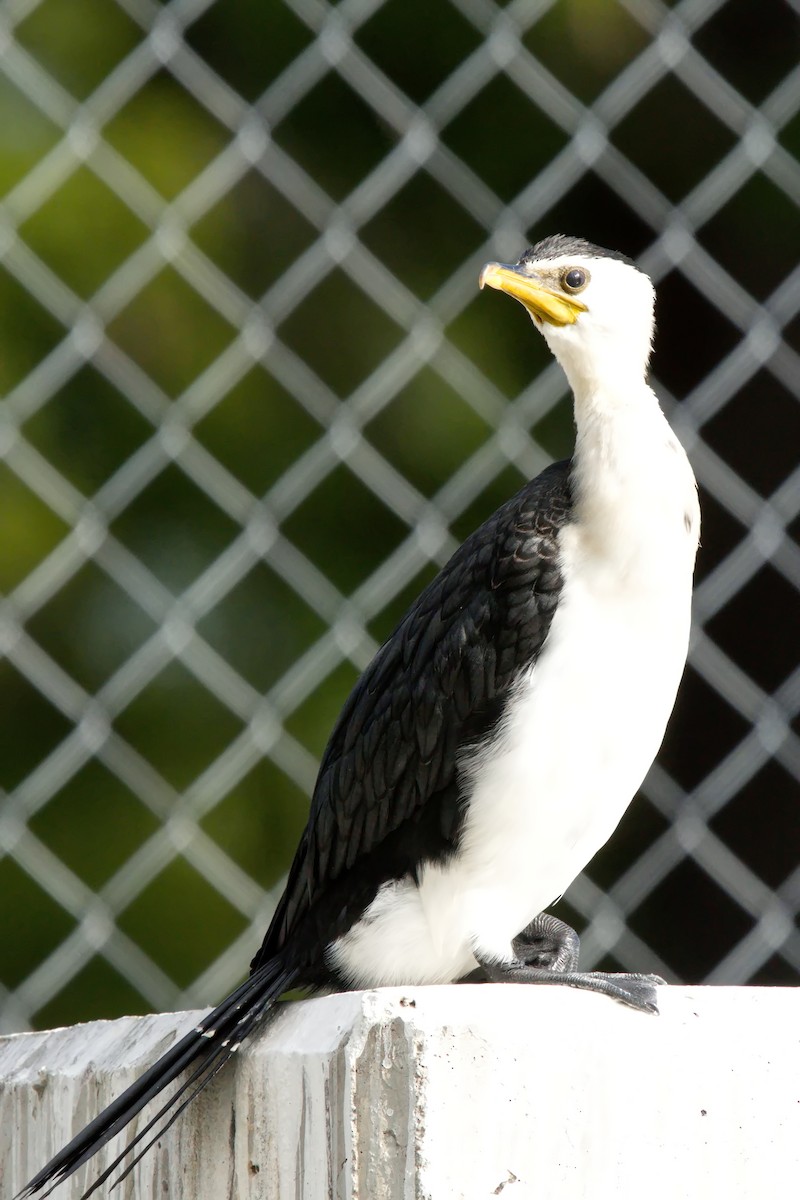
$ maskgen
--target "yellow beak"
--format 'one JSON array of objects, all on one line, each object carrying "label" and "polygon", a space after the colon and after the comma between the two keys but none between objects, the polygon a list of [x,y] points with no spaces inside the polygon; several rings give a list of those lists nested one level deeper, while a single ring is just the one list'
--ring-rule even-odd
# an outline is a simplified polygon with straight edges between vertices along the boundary
[{"label": "yellow beak", "polygon": [[557,326],[563,326],[575,323],[580,313],[588,310],[578,299],[546,287],[536,279],[522,272],[515,266],[493,262],[484,266],[479,278],[479,288],[486,286],[505,292],[522,303],[533,317]]}]

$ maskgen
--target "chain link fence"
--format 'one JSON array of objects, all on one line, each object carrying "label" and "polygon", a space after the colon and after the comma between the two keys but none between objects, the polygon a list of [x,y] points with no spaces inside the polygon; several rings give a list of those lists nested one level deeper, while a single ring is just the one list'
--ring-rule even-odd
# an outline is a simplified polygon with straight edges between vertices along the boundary
[{"label": "chain link fence", "polygon": [[[476,299],[476,277],[484,260],[516,257],[535,232],[610,233],[661,284],[663,334],[654,380],[698,475],[707,519],[689,674],[668,741],[616,843],[570,890],[566,911],[583,930],[585,965],[604,962],[721,982],[789,981],[800,965],[798,580],[800,268],[797,264],[800,104],[796,4],[743,6],[732,1],[441,0],[426,7],[389,0],[269,0],[225,6],[205,0],[5,0],[0,6],[3,197],[0,224],[6,394],[0,427],[4,785],[0,816],[0,877],[6,900],[0,1007],[8,1030],[150,1006],[159,1009],[214,1001],[240,976],[269,917],[314,783],[316,762],[339,703],[413,594],[492,505],[568,447],[566,384],[509,306]],[[776,50],[753,85],[724,48],[745,19]],[[729,236],[727,221],[740,204],[754,214],[755,258]]]}]

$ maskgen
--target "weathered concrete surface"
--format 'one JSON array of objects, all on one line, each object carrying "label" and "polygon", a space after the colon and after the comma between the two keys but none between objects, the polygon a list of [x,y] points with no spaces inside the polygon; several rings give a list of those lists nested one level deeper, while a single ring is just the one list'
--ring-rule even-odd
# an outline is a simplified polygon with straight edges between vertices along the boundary
[{"label": "weathered concrete surface", "polygon": [[[328,997],[286,1007],[186,1113],[114,1196],[151,1200],[482,1200],[501,1195],[504,1200],[659,1200],[759,1198],[794,1192],[800,1173],[800,989],[663,988],[660,1018],[639,1014],[596,995],[559,988],[481,985],[375,991]],[[187,1013],[106,1022],[0,1039],[0,1167],[5,1200],[72,1134],[197,1019]],[[60,1191],[66,1200],[97,1176],[97,1162]]]}]

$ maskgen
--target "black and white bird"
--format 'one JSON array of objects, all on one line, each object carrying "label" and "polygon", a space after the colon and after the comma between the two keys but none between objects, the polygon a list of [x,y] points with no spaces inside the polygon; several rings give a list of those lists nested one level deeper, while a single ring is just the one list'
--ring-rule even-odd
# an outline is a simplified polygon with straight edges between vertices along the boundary
[{"label": "black and white bird", "polygon": [[[88,1126],[27,1185],[23,1196],[51,1188],[76,1170],[189,1066],[192,1070],[126,1152],[140,1154],[233,1053],[267,1010],[288,988],[442,984],[470,978],[568,984],[604,992],[641,1009],[655,1009],[654,977],[579,972],[574,931],[544,912],[607,840],[639,787],[659,748],[683,671],[688,645],[693,568],[700,527],[693,471],[645,379],[653,331],[654,287],[629,259],[578,239],[555,235],[528,250],[516,265],[488,264],[479,282],[521,301],[564,370],[574,395],[576,441],[573,459],[553,465],[524,487],[471,535],[417,600],[367,668],[344,706],[323,756],[310,812],[283,894],[248,979]],[[119,1165],[124,1154],[88,1188],[88,1195]]]}]

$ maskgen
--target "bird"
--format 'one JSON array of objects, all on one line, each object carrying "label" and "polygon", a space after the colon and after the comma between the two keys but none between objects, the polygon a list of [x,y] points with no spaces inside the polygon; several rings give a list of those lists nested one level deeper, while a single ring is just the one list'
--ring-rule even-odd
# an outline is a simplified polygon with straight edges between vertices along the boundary
[{"label": "bird", "polygon": [[48,1195],[190,1068],[128,1148],[95,1178],[81,1198],[89,1197],[129,1156],[122,1178],[221,1068],[286,991],[457,983],[464,980],[570,985],[605,994],[644,1012],[657,1011],[655,975],[578,971],[579,935],[547,911],[610,837],[657,755],[674,703],[688,651],[693,571],[701,523],[696,484],[688,459],[660,408],[647,376],[654,329],[654,285],[628,256],[560,233],[537,242],[513,264],[490,262],[481,271],[479,285],[505,293],[523,306],[567,377],[574,401],[575,445],[571,459],[552,464],[506,502],[464,542],[417,599],[361,675],[337,719],[321,761],[308,817],[280,900],[247,979],[32,1177],[19,1196]]}]

